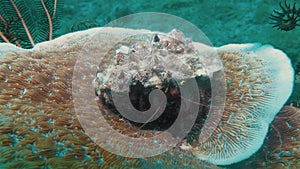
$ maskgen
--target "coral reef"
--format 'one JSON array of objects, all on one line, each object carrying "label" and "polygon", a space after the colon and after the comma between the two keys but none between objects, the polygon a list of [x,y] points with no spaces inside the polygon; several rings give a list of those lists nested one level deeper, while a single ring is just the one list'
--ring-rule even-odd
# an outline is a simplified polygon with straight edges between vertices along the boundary
[{"label": "coral reef", "polygon": [[237,164],[232,165],[228,168],[258,168],[281,169],[290,168],[294,169],[299,168],[299,127],[300,113],[300,109],[295,107],[289,106],[285,106],[277,115],[274,120],[271,124],[267,135],[263,145],[259,151],[253,155],[248,159]]},{"label": "coral reef", "polygon": [[[200,158],[205,159],[212,163],[221,165],[234,163],[240,161],[249,157],[258,150],[261,146],[267,133],[269,124],[271,123],[277,112],[279,112],[282,106],[291,93],[293,86],[293,69],[289,60],[285,54],[278,50],[268,45],[262,46],[258,44],[244,44],[242,45],[228,45],[217,48],[219,54],[224,64],[227,85],[225,109],[223,113],[222,120],[217,129],[207,142],[197,146],[194,151]],[[278,63],[283,65],[282,69],[277,68]]]},{"label": "coral reef", "polygon": [[[97,145],[105,142],[113,146],[118,147],[125,153],[128,148],[127,145],[116,145],[111,128],[115,131],[134,138],[145,139],[140,145],[135,145],[138,153],[140,153],[139,147],[148,146],[152,144],[147,142],[147,138],[161,134],[161,131],[151,130],[142,130],[115,115],[97,98],[92,82],[96,79],[96,73],[107,67],[99,68],[99,64],[95,64],[91,58],[103,57],[112,46],[121,39],[129,35],[152,33],[146,30],[135,30],[116,28],[96,28],[67,35],[54,40],[36,45],[32,50],[23,50],[10,44],[1,44],[0,53],[1,64],[0,69],[0,120],[0,151],[2,155],[0,159],[0,166],[14,168],[40,168],[44,167],[57,168],[94,168],[98,167],[105,168],[113,167],[124,168],[142,168],[146,166],[173,168],[184,165],[188,168],[219,168],[212,164],[225,165],[241,161],[249,157],[261,147],[265,138],[270,124],[290,94],[293,86],[294,73],[289,61],[284,53],[267,45],[263,46],[256,44],[230,45],[217,48],[208,47],[198,43],[193,43],[195,50],[201,51],[203,56],[209,57],[211,50],[217,50],[224,63],[226,75],[226,97],[225,110],[218,126],[209,139],[204,142],[192,144],[183,142],[169,151],[157,156],[140,159],[126,158],[106,151]],[[173,140],[172,135],[166,134],[163,140],[157,140],[162,143],[160,148],[170,146],[164,140]],[[94,55],[86,58],[85,62],[81,62],[86,51],[91,51]],[[76,71],[87,73],[88,76],[72,77]],[[82,87],[75,86],[79,79],[84,79],[85,83]],[[81,98],[76,95],[84,92],[86,96]],[[279,68],[273,66],[279,63],[284,66]],[[82,121],[77,118],[84,117],[87,121]],[[82,125],[90,126],[87,131]],[[109,58],[102,60],[103,65]],[[97,31],[99,38],[94,36]],[[86,46],[83,44],[93,41]],[[109,127],[104,126],[104,121]],[[93,110],[101,110],[97,113]],[[90,71],[95,73],[90,75]],[[284,132],[284,128],[280,128]]]},{"label": "coral reef", "polygon": [[270,130],[265,142],[266,142],[263,147],[263,154],[265,154],[265,161],[266,162],[262,163],[264,167],[269,168],[299,168],[300,166],[299,157],[300,159],[300,144],[299,139],[300,141],[299,131],[300,127],[299,123],[300,117],[300,109],[290,106],[285,106],[274,120],[270,128]]},{"label": "coral reef", "polygon": [[[77,118],[72,99],[72,77],[76,60],[77,60],[85,42],[90,40],[94,32],[102,31],[105,38],[109,37],[111,41],[102,41],[102,46],[96,43],[89,49],[96,49],[97,53],[102,53],[124,34],[124,30],[110,32],[109,29],[100,28],[76,33],[66,35],[58,39],[36,45],[33,50],[27,51],[16,47],[10,44],[1,44],[1,66],[0,68],[1,104],[0,108],[1,116],[0,128],[1,136],[0,140],[1,144],[0,149],[1,153],[0,166],[3,168],[39,168],[43,167],[60,168],[94,168],[98,167],[105,168],[114,167],[118,168],[123,167],[141,168],[151,164],[154,166],[162,163],[159,159],[164,159],[163,164],[170,168],[175,167],[184,163],[191,168],[196,167],[213,166],[205,162],[201,162],[178,149],[163,155],[144,160],[140,159],[131,159],[118,156],[104,150],[91,140],[83,129]],[[121,121],[113,115],[106,114],[105,118],[109,119],[112,127],[120,130],[121,133],[134,133],[138,129],[129,127],[125,121]],[[152,130],[147,132],[141,132],[135,137],[148,137],[155,134]],[[86,117],[92,117],[93,113],[85,112]],[[99,130],[98,126],[93,126],[94,131]],[[174,161],[174,156],[181,156]],[[127,31],[127,33],[134,33],[134,31]],[[99,140],[108,140],[107,137]]]}]

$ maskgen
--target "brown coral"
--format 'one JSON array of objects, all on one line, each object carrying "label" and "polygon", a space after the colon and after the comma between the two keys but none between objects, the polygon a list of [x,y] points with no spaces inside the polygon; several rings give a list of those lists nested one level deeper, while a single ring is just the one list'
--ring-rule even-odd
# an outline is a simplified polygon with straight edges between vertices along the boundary
[{"label": "brown coral", "polygon": [[300,137],[299,133],[300,129],[300,109],[290,106],[285,106],[274,120],[271,126],[263,148],[263,151],[265,155],[265,160],[263,166],[267,168],[300,168],[300,163],[299,161],[300,157]]},{"label": "brown coral", "polygon": [[[219,54],[224,64],[226,76],[226,98],[225,107],[221,121],[211,137],[207,141],[200,144],[192,150],[200,159],[207,160],[213,163],[222,165],[235,163],[248,158],[258,150],[261,146],[267,133],[269,124],[271,123],[277,112],[279,112],[283,104],[291,93],[293,84],[293,71],[289,59],[281,52],[269,46],[262,46],[258,44],[250,44],[236,45],[232,44],[218,48]],[[282,64],[282,68],[275,68],[278,64]],[[284,90],[281,86],[285,86]]]},{"label": "brown coral", "polygon": [[[159,165],[163,163],[165,167],[173,168],[184,164],[189,168],[209,166],[215,167],[211,165],[193,158],[185,152],[178,149],[152,158],[144,159],[132,159],[119,156],[106,151],[97,145],[87,134],[83,129],[77,118],[74,108],[72,92],[72,79],[75,63],[82,48],[82,44],[89,40],[90,36],[94,30],[90,30],[83,33],[78,33],[77,36],[67,35],[60,39],[37,45],[32,51],[27,51],[18,49],[11,45],[5,44],[1,44],[7,50],[20,52],[4,52],[3,48],[1,55],[0,76],[0,114],[1,118],[0,125],[0,151],[1,155],[0,162],[0,167],[13,168],[39,168],[43,167],[60,168],[108,168],[112,167],[121,168],[141,168],[147,165]],[[110,119],[109,123],[114,129],[118,129],[121,133],[129,135],[138,132],[132,137],[149,137],[157,133],[153,131],[142,132],[133,127],[128,126],[126,122],[108,113],[102,112],[107,119]],[[99,48],[98,44],[93,44],[96,46],[89,46],[90,50],[97,49],[98,54],[102,52],[123,34],[122,29],[112,34],[105,30],[101,29],[97,31],[103,31],[102,36],[109,37],[111,41],[101,42],[103,48]],[[93,112],[83,112],[91,121],[98,120],[93,117]],[[99,140],[110,140],[107,138],[99,138]],[[101,109],[101,104],[99,104],[101,110],[105,111],[107,109]],[[86,107],[86,105],[81,105],[81,108]],[[92,126],[94,130],[98,126]],[[174,157],[180,157],[174,161]]]},{"label": "brown coral", "polygon": [[[108,152],[98,146],[104,143],[112,147],[116,147],[125,155],[132,152],[147,155],[147,152],[143,152],[143,146],[150,146],[154,144],[146,139],[161,134],[161,131],[140,130],[133,126],[128,125],[127,121],[113,115],[96,97],[92,82],[95,78],[99,63],[93,63],[96,56],[103,56],[114,43],[129,34],[149,32],[144,30],[140,31],[114,28],[99,28],[68,35],[56,40],[45,43],[39,44],[32,50],[27,51],[18,49],[10,45],[0,44],[8,49],[1,49],[0,84],[0,108],[1,116],[0,129],[1,135],[0,140],[2,157],[0,162],[10,167],[40,167],[47,166],[54,167],[100,168],[117,167],[142,167],[146,164],[158,165],[165,164],[171,168],[185,164],[189,168],[212,166],[199,160],[205,160],[217,164],[230,164],[247,158],[257,151],[263,142],[269,125],[291,92],[293,75],[290,64],[287,58],[282,52],[271,47],[250,44],[244,45],[232,45],[218,48],[225,66],[227,87],[225,110],[220,123],[212,124],[218,126],[209,139],[198,144],[190,145],[183,142],[181,146],[174,149],[161,155],[144,159],[129,159]],[[164,132],[164,137],[158,138],[158,148],[152,146],[154,150],[169,146],[169,141],[173,141],[174,137]],[[132,146],[132,150],[128,152],[128,144],[117,145],[118,139],[126,141],[131,138],[145,139]],[[274,65],[284,65],[284,69],[274,69]],[[116,133],[123,133],[124,137],[113,137]],[[93,43],[83,47],[84,42],[91,41],[91,37]],[[78,72],[88,76],[76,76],[72,76]],[[87,56],[85,51],[90,51],[93,55]],[[99,33],[96,37],[92,36],[95,32]],[[194,44],[201,51],[204,46],[200,47]],[[102,63],[109,61],[102,58]],[[86,83],[79,83],[82,79]],[[83,129],[82,126],[89,126]]]},{"label": "brown coral", "polygon": [[295,107],[289,106],[285,106],[278,114],[275,118],[271,125],[265,140],[264,144],[259,151],[252,156],[252,157],[247,160],[230,167],[237,168],[257,168],[280,169],[284,169],[288,168],[295,169],[299,168],[300,164],[299,161],[300,155],[299,146],[300,148],[299,135],[299,131],[300,125],[299,127],[300,115],[300,109]]}]

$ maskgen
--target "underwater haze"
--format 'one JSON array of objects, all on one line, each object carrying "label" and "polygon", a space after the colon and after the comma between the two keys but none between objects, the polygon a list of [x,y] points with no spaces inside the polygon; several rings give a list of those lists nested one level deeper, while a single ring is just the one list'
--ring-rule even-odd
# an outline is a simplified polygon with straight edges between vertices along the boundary
[{"label": "underwater haze", "polygon": [[163,0],[119,0],[115,1],[105,0],[1,0],[0,9],[0,169],[20,168],[29,169],[62,169],[66,168],[86,169],[125,169],[129,168],[156,169],[206,169],[211,168],[244,169],[271,169],[300,168],[300,8],[300,0]]}]

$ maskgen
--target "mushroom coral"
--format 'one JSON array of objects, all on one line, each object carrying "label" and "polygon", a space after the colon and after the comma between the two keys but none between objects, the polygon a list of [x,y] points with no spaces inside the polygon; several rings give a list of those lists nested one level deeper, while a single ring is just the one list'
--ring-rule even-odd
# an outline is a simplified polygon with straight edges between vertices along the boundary
[{"label": "mushroom coral", "polygon": [[[142,131],[109,112],[105,106],[98,101],[79,99],[81,105],[74,105],[78,98],[72,91],[76,90],[95,98],[95,93],[91,94],[92,82],[95,78],[98,67],[93,63],[93,59],[86,59],[84,63],[80,62],[86,50],[94,51],[94,56],[103,55],[116,42],[129,35],[150,33],[146,30],[136,30],[117,28],[97,28],[65,35],[55,40],[39,44],[30,50],[24,50],[9,44],[1,44],[0,53],[0,134],[0,167],[15,168],[39,168],[43,167],[58,168],[112,168],[142,168],[148,166],[164,168],[178,168],[183,165],[189,168],[217,167],[211,164],[225,165],[241,161],[251,156],[262,146],[270,124],[275,116],[291,93],[293,81],[293,71],[289,61],[284,53],[270,46],[255,44],[231,45],[216,48],[225,67],[226,79],[226,96],[225,109],[215,131],[206,141],[191,145],[185,143],[159,155],[142,159],[135,159],[123,157],[107,151],[100,147],[101,142],[107,142],[114,146],[118,146],[126,151],[126,145],[115,145],[115,140],[110,139],[108,128],[102,128],[102,132],[108,134],[106,138],[98,132],[102,125],[99,121],[107,119],[107,121],[112,128],[125,135],[136,133],[133,137],[147,139],[162,132],[152,130]],[[77,79],[73,77],[75,67],[83,73],[94,70],[95,75],[79,77],[86,80],[87,91],[74,87]],[[203,50],[203,44],[193,43],[196,49],[202,52],[206,50],[215,50],[215,48],[207,47]],[[99,109],[104,119],[95,118],[98,114],[92,110]],[[84,116],[88,121],[79,121],[79,116]],[[84,129],[81,125],[90,125],[90,130]],[[173,139],[171,135],[166,134],[164,139]],[[90,41],[95,42],[88,46],[83,45]],[[96,32],[101,36],[94,40]],[[141,144],[147,147],[147,142]],[[161,147],[168,146],[162,143]]]},{"label": "mushroom coral", "polygon": [[[1,64],[0,67],[0,121],[0,168],[117,168],[144,168],[152,165],[153,167],[163,165],[161,168],[177,168],[184,163],[187,168],[219,168],[208,163],[195,158],[189,153],[182,151],[178,148],[173,149],[165,153],[152,158],[138,159],[126,158],[106,151],[95,143],[87,134],[82,127],[76,115],[73,102],[72,87],[73,73],[76,62],[83,48],[84,43],[91,40],[93,33],[97,32],[103,32],[102,36],[107,39],[100,44],[96,44],[88,47],[92,50],[97,48],[97,52],[104,53],[106,49],[113,45],[120,37],[126,34],[134,33],[135,31],[120,29],[100,28],[66,35],[55,40],[36,45],[32,50],[24,50],[16,47],[10,44],[1,44],[0,53]],[[108,113],[104,116],[110,120],[111,127],[124,134],[139,132],[135,137],[141,137],[146,138],[156,134],[155,130],[143,132],[134,127],[130,127],[127,123]],[[92,108],[93,103],[87,103],[82,105],[79,109],[85,107]],[[87,118],[92,117],[93,112],[84,112]],[[110,137],[98,138],[104,140],[109,140]],[[126,145],[122,147],[126,149]]]},{"label": "mushroom coral", "polygon": [[218,165],[225,165],[235,163],[248,158],[260,148],[265,138],[270,124],[285,102],[292,92],[293,84],[293,69],[287,56],[282,52],[268,45],[261,46],[260,44],[233,44],[217,48],[224,65],[226,77],[226,98],[225,107],[221,121],[212,136],[205,142],[193,149],[195,155],[202,159]]},{"label": "mushroom coral", "polygon": [[263,149],[263,153],[265,158],[264,162],[260,163],[260,165],[266,168],[299,168],[300,166],[300,135],[299,136],[300,128],[300,109],[295,107],[289,106],[285,106],[274,120],[271,126],[270,125],[270,130],[264,144]]},{"label": "mushroom coral", "polygon": [[295,107],[289,106],[284,106],[282,110],[280,111],[271,124],[267,135],[263,145],[259,151],[245,161],[233,165],[230,167],[237,168],[260,168],[279,169],[283,169],[288,168],[295,169],[300,167],[299,159],[300,157],[300,153],[299,149],[300,145],[299,139],[299,133],[300,109]]}]

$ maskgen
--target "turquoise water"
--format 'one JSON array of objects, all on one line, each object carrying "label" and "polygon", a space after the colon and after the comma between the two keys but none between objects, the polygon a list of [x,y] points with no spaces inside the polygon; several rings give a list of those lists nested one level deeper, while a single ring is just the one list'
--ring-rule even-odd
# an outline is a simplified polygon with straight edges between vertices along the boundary
[{"label": "turquoise water", "polygon": [[[209,41],[210,45],[217,47],[228,44],[256,43],[269,44],[286,53],[291,61],[294,68],[300,61],[300,53],[299,49],[300,41],[300,26],[288,31],[278,30],[272,27],[270,16],[275,8],[280,10],[279,1],[271,0],[228,0],[227,2],[216,0],[207,1],[203,0],[176,0],[154,1],[135,0],[131,1],[123,0],[116,1],[88,0],[84,1],[80,0],[65,0],[64,5],[58,9],[61,13],[59,18],[60,24],[55,30],[55,38],[68,33],[85,30],[91,28],[105,26],[115,20],[133,14],[147,12],[155,12],[169,14],[179,17],[194,25],[203,32]],[[172,154],[157,156],[159,160],[155,159],[139,159],[137,163],[144,168],[200,168],[206,164],[192,162],[194,157],[189,154],[183,157],[175,156]],[[295,164],[299,164],[299,157],[300,153],[296,154],[289,152],[280,152],[280,150],[275,150],[279,157],[267,157],[262,153],[264,146],[260,150],[248,159],[232,165],[218,167],[231,169],[240,168],[259,168],[268,167],[267,161],[272,162],[278,158],[290,156],[295,159]],[[286,105],[292,104],[299,107],[300,99],[300,73],[295,70],[296,76],[293,92],[291,96],[285,104]],[[1,146],[5,144],[4,140],[0,145],[0,160],[0,168],[10,168],[10,161],[2,161],[1,156],[7,159],[7,154],[15,152],[9,152],[5,155],[6,149],[10,146]],[[4,111],[0,113],[0,132],[3,127],[2,137],[5,138],[6,126],[3,122],[9,121],[13,123],[11,119],[7,120]],[[72,144],[70,149],[58,148],[53,150],[59,159],[72,150]],[[18,166],[21,168],[31,168],[30,166],[35,160],[46,161],[43,157],[32,157],[32,161],[28,161]],[[117,166],[111,168],[130,168],[130,159]],[[82,164],[77,168],[87,168],[90,160],[88,156],[84,156],[84,165]],[[106,162],[99,157],[98,166],[90,166],[90,168],[106,168],[100,165]],[[295,141],[295,150],[300,145],[296,137],[288,135],[289,139]],[[287,120],[281,122],[287,124],[288,128],[294,131],[294,127]],[[22,155],[11,157],[15,159],[20,158],[17,163],[21,163]],[[38,152],[34,152],[34,144],[30,147],[33,156]],[[9,135],[10,140],[23,138],[17,138],[13,135]],[[271,129],[270,133],[277,133],[276,127]],[[268,137],[268,139],[278,139],[278,135]],[[291,122],[300,123],[300,118],[295,116],[296,121]],[[5,104],[0,106],[10,109],[10,105]],[[72,159],[74,163],[73,167],[76,168],[76,160]],[[117,161],[123,157],[116,156],[115,159]],[[40,168],[47,168],[46,165],[40,165]],[[300,10],[300,2],[296,1],[298,7]],[[62,147],[57,143],[56,147]],[[213,167],[207,164],[207,168]],[[7,80],[3,79],[2,84]],[[289,168],[296,168],[296,165]],[[174,25],[169,25],[171,29]],[[82,151],[86,151],[83,146]],[[114,164],[113,160],[109,163]],[[62,165],[58,168],[64,168]],[[280,64],[276,65],[281,68]],[[171,164],[167,163],[172,160]],[[63,164],[63,160],[59,163]],[[186,166],[185,162],[189,163]],[[283,162],[282,166],[285,167]]]},{"label": "turquoise water", "polygon": [[267,0],[243,0],[239,1],[231,0],[224,2],[216,0],[209,1],[199,0],[167,0],[162,2],[156,1],[109,1],[79,1],[66,1],[64,7],[63,24],[61,28],[62,33],[69,32],[78,24],[84,22],[92,26],[97,25],[102,26],[113,20],[130,14],[142,12],[160,12],[175,15],[188,21],[195,25],[204,32],[214,45],[214,46],[218,46],[231,43],[247,43],[252,42],[269,43],[287,52],[292,57],[297,57],[297,46],[299,42],[298,38],[294,38],[299,36],[299,27],[287,32],[275,30],[269,23],[272,21],[268,18],[274,9],[280,9],[278,3],[281,1]]},{"label": "turquoise water", "polygon": [[[77,30],[85,29],[88,27],[103,26],[111,21],[130,14],[145,12],[160,12],[174,15],[184,19],[198,27],[209,39],[214,46],[219,46],[234,43],[255,43],[270,44],[284,51],[291,59],[295,67],[300,60],[299,49],[299,44],[300,28],[298,27],[290,31],[282,31],[272,27],[270,17],[274,10],[280,10],[279,4],[280,0],[229,0],[225,2],[217,0],[206,1],[204,0],[167,0],[162,2],[158,1],[128,1],[124,0],[116,1],[84,1],[77,0],[73,1],[66,1],[63,9],[64,13],[62,20],[63,24],[59,30],[59,34],[63,34]],[[300,87],[299,82],[292,96],[290,102],[299,100]],[[291,4],[296,1],[289,1]],[[300,6],[298,1],[298,8]]]}]

